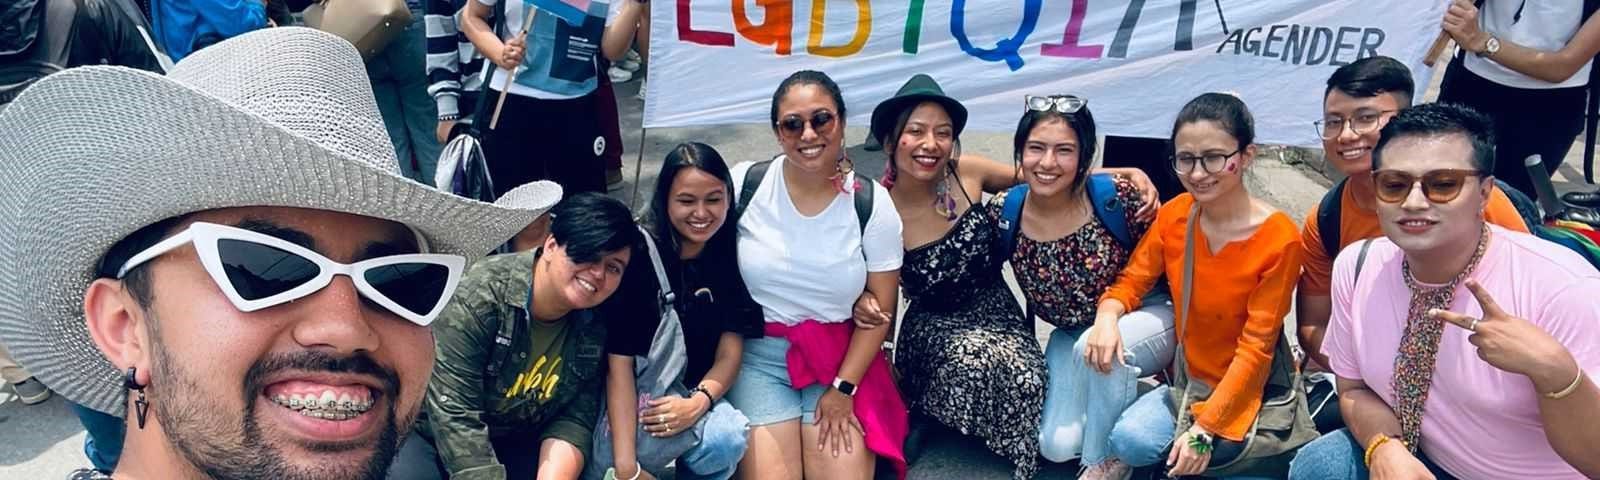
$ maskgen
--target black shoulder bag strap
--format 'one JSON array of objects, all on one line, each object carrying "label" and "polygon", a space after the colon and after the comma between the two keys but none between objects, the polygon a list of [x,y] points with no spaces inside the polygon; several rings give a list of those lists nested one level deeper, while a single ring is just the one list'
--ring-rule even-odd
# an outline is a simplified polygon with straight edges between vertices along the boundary
[{"label": "black shoulder bag strap", "polygon": [[1348,180],[1340,180],[1335,185],[1321,200],[1317,212],[1318,230],[1323,250],[1330,261],[1335,258],[1339,252],[1340,240],[1340,230],[1342,219],[1342,198],[1346,184]]},{"label": "black shoulder bag strap", "polygon": [[765,177],[768,170],[772,164],[774,160],[767,160],[754,163],[747,171],[742,183],[735,211],[742,215],[745,210],[752,199],[755,192]]},{"label": "black shoulder bag strap", "polygon": [[[1586,182],[1593,184],[1595,180],[1595,146],[1597,138],[1597,130],[1600,130],[1600,55],[1596,55],[1591,66],[1587,86],[1587,102],[1584,110],[1585,122],[1585,137],[1583,158]],[[1584,0],[1583,19],[1580,24],[1590,21],[1597,11],[1600,11],[1600,0]]]}]

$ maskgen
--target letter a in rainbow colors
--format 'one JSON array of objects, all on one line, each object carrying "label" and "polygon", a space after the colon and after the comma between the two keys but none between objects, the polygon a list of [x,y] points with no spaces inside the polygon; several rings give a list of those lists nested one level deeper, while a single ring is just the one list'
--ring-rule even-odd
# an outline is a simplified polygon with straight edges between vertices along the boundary
[{"label": "letter a in rainbow colors", "polygon": [[525,0],[536,8],[550,12],[560,18],[569,25],[580,26],[584,23],[591,0]]}]

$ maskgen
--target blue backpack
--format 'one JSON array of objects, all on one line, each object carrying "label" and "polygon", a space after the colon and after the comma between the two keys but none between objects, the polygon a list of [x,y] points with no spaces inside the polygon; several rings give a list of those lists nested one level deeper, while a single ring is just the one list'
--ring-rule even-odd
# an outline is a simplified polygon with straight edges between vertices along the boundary
[{"label": "blue backpack", "polygon": [[[1133,237],[1127,221],[1126,206],[1118,196],[1114,178],[1111,174],[1101,174],[1089,175],[1086,188],[1092,204],[1094,214],[1124,248],[1131,250],[1137,245],[1137,240]],[[1011,188],[1005,199],[998,225],[1000,232],[998,239],[1000,244],[996,246],[997,258],[1008,260],[1014,251],[1020,233],[1022,208],[1030,187],[1024,182]]]}]

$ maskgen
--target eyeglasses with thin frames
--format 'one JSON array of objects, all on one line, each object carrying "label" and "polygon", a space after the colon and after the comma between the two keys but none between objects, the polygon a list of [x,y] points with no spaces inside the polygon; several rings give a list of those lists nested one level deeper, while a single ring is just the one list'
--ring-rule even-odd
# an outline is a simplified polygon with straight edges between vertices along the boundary
[{"label": "eyeglasses with thin frames", "polygon": [[1359,111],[1350,117],[1330,116],[1324,119],[1311,122],[1321,138],[1330,140],[1339,137],[1347,127],[1357,135],[1362,135],[1379,128],[1386,116],[1396,113],[1397,110],[1370,111]]}]

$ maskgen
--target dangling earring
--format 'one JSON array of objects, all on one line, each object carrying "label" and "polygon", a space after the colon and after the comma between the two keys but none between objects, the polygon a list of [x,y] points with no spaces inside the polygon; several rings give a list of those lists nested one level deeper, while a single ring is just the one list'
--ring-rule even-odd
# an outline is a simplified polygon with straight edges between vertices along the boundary
[{"label": "dangling earring", "polygon": [[137,392],[137,397],[135,401],[135,409],[138,429],[144,429],[149,405],[144,390],[146,386],[139,384],[136,378],[136,367],[129,367],[126,372],[124,381],[126,389]]},{"label": "dangling earring", "polygon": [[954,159],[947,160],[944,177],[936,184],[935,191],[934,209],[936,213],[944,217],[947,221],[956,219],[956,204],[953,197],[950,192],[950,181],[956,177],[955,174]]},{"label": "dangling earring", "polygon": [[840,160],[836,163],[836,174],[831,179],[834,183],[837,190],[847,194],[853,194],[856,188],[860,187],[855,180],[853,174],[853,163],[848,157],[842,156]]}]

